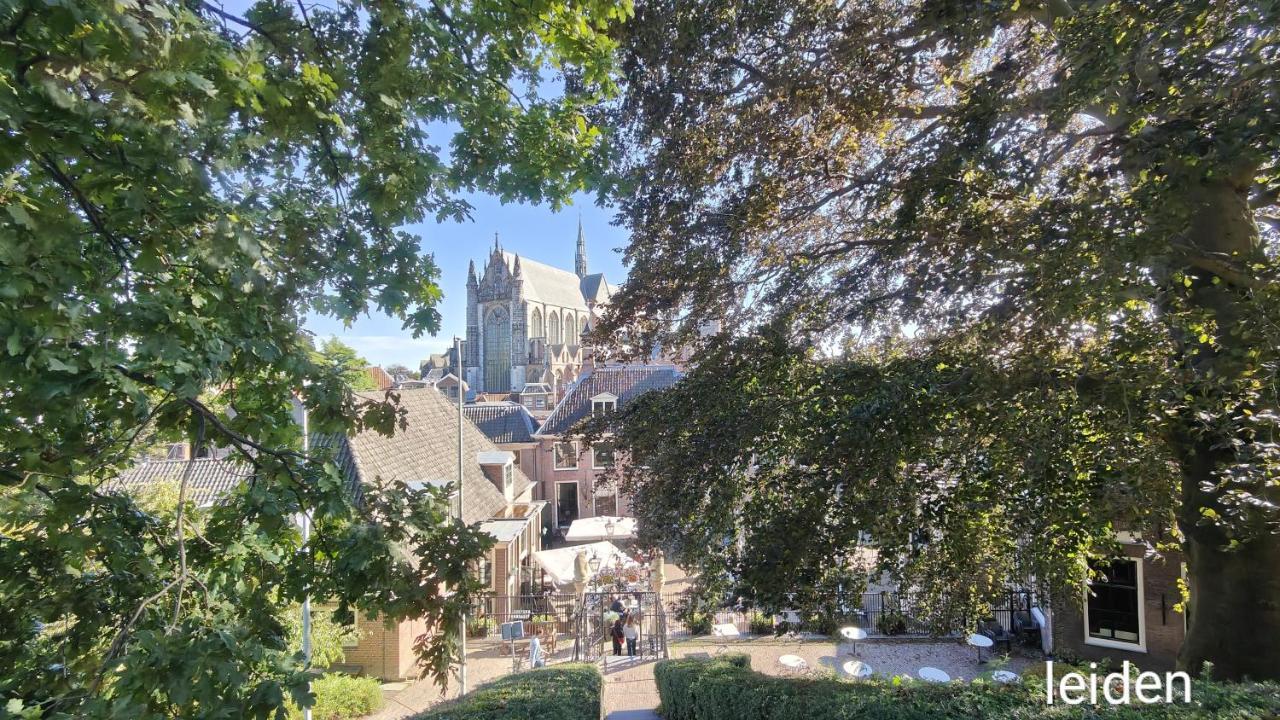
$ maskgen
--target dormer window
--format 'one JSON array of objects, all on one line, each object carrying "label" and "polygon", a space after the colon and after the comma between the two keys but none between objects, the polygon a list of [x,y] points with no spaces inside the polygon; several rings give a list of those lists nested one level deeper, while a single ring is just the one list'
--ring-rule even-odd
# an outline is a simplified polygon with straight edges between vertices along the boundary
[{"label": "dormer window", "polygon": [[601,393],[591,398],[592,408],[592,415],[597,416],[615,412],[617,408],[617,396],[607,393]]}]

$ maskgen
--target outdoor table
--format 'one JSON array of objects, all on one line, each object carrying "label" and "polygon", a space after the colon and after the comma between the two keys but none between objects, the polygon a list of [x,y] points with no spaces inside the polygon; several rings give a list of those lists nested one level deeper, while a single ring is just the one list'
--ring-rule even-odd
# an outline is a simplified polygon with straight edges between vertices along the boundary
[{"label": "outdoor table", "polygon": [[1007,670],[996,670],[990,675],[993,681],[1000,684],[1006,684],[1016,682],[1019,678],[1018,674]]},{"label": "outdoor table", "polygon": [[867,632],[863,629],[858,627],[850,626],[841,628],[840,635],[851,643],[851,654],[857,655],[856,645],[856,641],[865,640],[868,636]]},{"label": "outdoor table", "polygon": [[922,679],[930,682],[941,683],[945,683],[951,680],[950,675],[938,668],[926,666],[919,669],[918,676]]},{"label": "outdoor table", "polygon": [[845,673],[853,677],[861,679],[870,678],[873,672],[872,668],[864,662],[857,660],[851,660],[843,663],[843,669]]},{"label": "outdoor table", "polygon": [[778,657],[778,663],[785,669],[796,672],[807,669],[807,662],[799,656],[791,654],[788,654]]},{"label": "outdoor table", "polygon": [[968,636],[967,643],[977,649],[978,660],[979,664],[986,662],[982,658],[982,649],[991,647],[995,644],[992,639],[982,634],[976,633]]}]

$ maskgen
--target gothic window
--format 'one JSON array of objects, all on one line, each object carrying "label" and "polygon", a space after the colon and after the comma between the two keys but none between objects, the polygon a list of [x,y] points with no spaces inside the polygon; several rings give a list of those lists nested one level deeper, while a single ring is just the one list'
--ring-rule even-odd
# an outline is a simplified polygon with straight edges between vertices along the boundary
[{"label": "gothic window", "polygon": [[486,317],[483,332],[484,366],[484,390],[492,392],[505,392],[510,389],[511,351],[511,325],[509,315],[504,308],[496,307]]},{"label": "gothic window", "polygon": [[541,311],[535,307],[532,312],[531,317],[529,338],[539,338],[544,337],[543,317]]},{"label": "gothic window", "polygon": [[572,344],[572,336],[575,325],[570,314],[566,313],[563,319],[563,336],[565,344]]},{"label": "gothic window", "polygon": [[587,334],[587,317],[584,315],[580,317],[579,324],[578,338],[580,339]]},{"label": "gothic window", "polygon": [[548,330],[548,344],[560,344],[562,341],[560,321],[558,313],[553,309],[547,316]]}]

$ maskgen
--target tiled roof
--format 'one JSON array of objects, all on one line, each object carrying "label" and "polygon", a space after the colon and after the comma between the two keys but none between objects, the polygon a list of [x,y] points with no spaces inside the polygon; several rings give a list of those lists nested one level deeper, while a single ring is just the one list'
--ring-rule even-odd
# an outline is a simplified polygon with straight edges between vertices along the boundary
[{"label": "tiled roof", "polygon": [[[400,394],[400,405],[406,412],[407,428],[397,428],[393,436],[387,437],[371,430],[338,439],[335,457],[344,473],[362,483],[374,483],[379,477],[382,481],[425,482],[456,479],[457,473],[457,407],[440,392],[416,391]],[[463,421],[463,440],[464,521],[469,524],[489,519],[506,509],[506,501],[502,494],[484,474],[476,460],[477,453],[499,450],[472,422]],[[514,471],[513,493],[518,496],[530,486],[530,480],[517,467]],[[333,445],[333,439],[316,438],[312,444]],[[360,393],[369,399],[382,400],[382,393]]]},{"label": "tiled roof", "polygon": [[187,496],[198,505],[212,502],[228,494],[252,476],[251,468],[241,463],[220,459],[201,458],[193,460],[146,460],[127,469],[107,484],[108,489],[126,492],[135,492],[162,482],[178,482],[189,469],[190,473],[187,483]]},{"label": "tiled roof", "polygon": [[538,426],[524,406],[516,403],[508,402],[497,403],[476,403],[465,405],[464,410],[466,417],[477,426],[491,442],[498,444],[534,442],[533,434]]},{"label": "tiled roof", "polygon": [[674,366],[629,364],[597,367],[574,383],[536,434],[541,435],[562,435],[568,432],[581,420],[591,413],[591,398],[604,392],[617,396],[619,409],[635,398],[647,391],[671,387],[680,377]]}]

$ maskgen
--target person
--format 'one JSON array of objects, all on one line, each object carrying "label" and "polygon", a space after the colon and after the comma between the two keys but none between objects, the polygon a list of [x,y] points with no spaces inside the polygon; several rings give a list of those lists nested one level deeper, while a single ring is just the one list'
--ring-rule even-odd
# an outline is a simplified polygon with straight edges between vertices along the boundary
[{"label": "person", "polygon": [[634,657],[636,653],[636,649],[639,633],[633,617],[628,616],[623,632],[626,641],[627,649],[627,653],[629,657]]},{"label": "person", "polygon": [[542,647],[541,640],[542,629],[540,628],[535,630],[529,645],[529,660],[531,668],[539,668],[545,666],[546,662]]},{"label": "person", "polygon": [[625,612],[624,606],[621,600],[618,596],[614,595],[612,598],[612,602],[610,606],[611,611],[621,614]]},{"label": "person", "polygon": [[611,627],[610,632],[613,648],[613,655],[618,656],[622,655],[622,642],[625,636],[624,631],[623,619],[620,616]]}]

